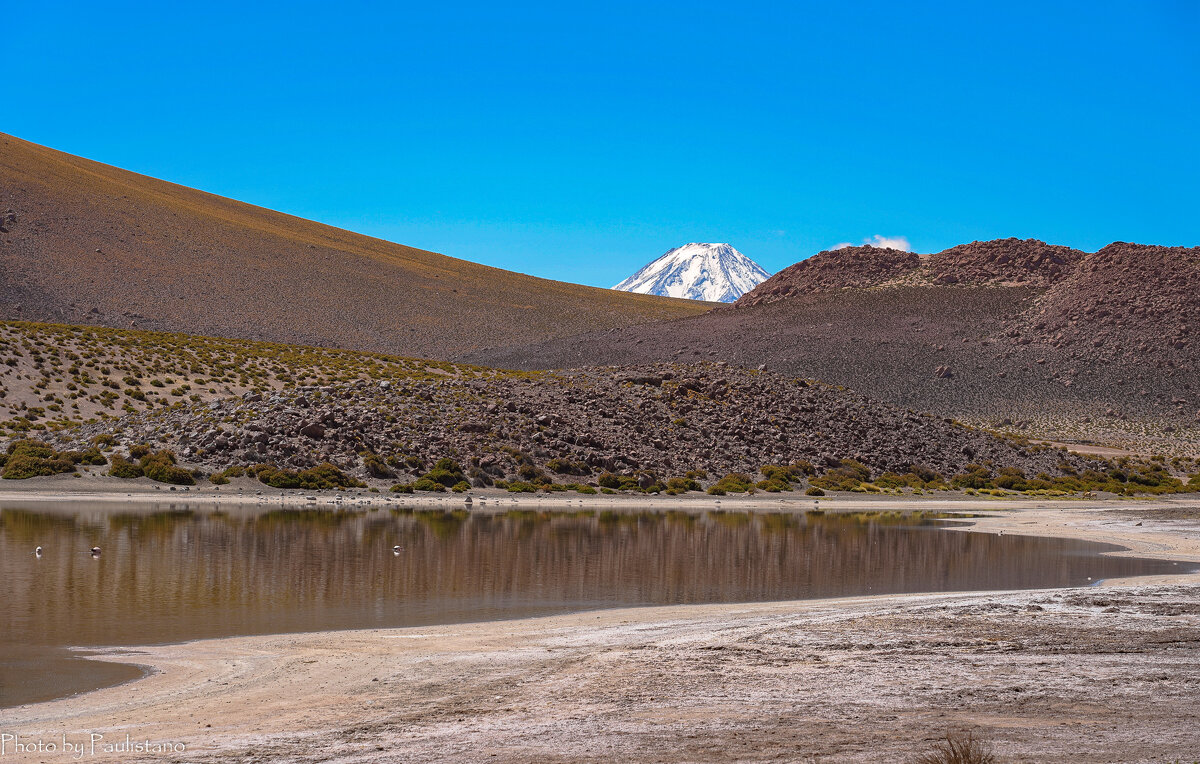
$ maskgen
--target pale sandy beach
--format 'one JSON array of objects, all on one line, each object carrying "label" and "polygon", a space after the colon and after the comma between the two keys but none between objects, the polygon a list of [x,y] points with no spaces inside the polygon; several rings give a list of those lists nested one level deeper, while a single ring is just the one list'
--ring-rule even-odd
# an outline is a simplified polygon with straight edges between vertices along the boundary
[{"label": "pale sandy beach", "polygon": [[[62,741],[86,747],[89,758],[118,761],[613,761],[895,761],[922,750],[948,730],[971,730],[993,741],[1004,761],[1192,761],[1200,748],[1200,575],[1116,581],[1084,589],[893,596],[760,604],[636,608],[521,620],[419,628],[246,637],[103,651],[106,659],[148,666],[150,675],[127,685],[0,712],[0,730],[24,744],[56,742],[59,751],[14,753],[10,738],[4,761],[67,761]],[[1130,502],[944,500],[901,503],[914,509],[1001,510],[996,516],[973,519],[968,532],[1056,535],[1123,545],[1127,554],[1200,564],[1200,501],[1178,498]],[[823,499],[828,510],[884,507],[879,500]],[[150,743],[149,753],[124,749],[127,733],[133,745]],[[723,501],[747,509],[762,498]],[[690,503],[712,507],[711,496]],[[798,510],[812,501],[792,499]]]}]

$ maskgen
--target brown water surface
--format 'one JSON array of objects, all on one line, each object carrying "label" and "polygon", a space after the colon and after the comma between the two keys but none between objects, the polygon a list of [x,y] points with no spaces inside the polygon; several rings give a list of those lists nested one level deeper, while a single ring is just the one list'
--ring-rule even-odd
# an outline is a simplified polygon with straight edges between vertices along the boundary
[{"label": "brown water surface", "polygon": [[933,515],[706,512],[458,512],[403,509],[218,510],[210,505],[175,505],[114,511],[112,505],[8,506],[0,509],[0,706],[32,702],[112,684],[137,676],[137,669],[73,656],[65,647],[151,644],[220,636],[417,625],[513,618],[619,606],[783,600],[867,594],[1077,586],[1108,577],[1180,572],[1168,562],[1099,555],[1109,546],[1070,540],[946,532]]}]

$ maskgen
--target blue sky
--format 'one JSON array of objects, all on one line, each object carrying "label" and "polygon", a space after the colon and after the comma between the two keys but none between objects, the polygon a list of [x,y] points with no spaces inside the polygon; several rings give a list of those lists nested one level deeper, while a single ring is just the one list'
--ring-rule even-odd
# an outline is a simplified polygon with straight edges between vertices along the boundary
[{"label": "blue sky", "polygon": [[902,235],[919,252],[976,239],[1034,237],[1091,250],[1116,240],[1200,246],[1200,5],[1186,0],[1133,2],[879,3],[579,3],[479,4],[63,3],[44,0],[7,6],[0,48],[0,131],[118,166],[406,244],[551,278],[609,286],[673,246],[692,241],[728,241],[772,271],[841,242]]}]

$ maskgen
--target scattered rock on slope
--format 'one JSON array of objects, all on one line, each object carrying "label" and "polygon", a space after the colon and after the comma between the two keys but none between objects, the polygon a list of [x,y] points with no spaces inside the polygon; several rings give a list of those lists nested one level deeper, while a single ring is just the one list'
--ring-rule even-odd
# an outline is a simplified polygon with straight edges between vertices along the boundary
[{"label": "scattered rock on slope", "polygon": [[886,248],[876,248],[868,245],[825,251],[782,270],[736,301],[736,307],[742,308],[776,301],[790,296],[832,291],[849,288],[867,288],[881,285],[913,272],[920,266],[920,256],[915,253]]},{"label": "scattered rock on slope", "polygon": [[1000,240],[976,242],[956,246],[930,256],[925,265],[926,277],[936,285],[986,286],[995,285],[1048,287],[1069,274],[1085,255],[1082,251],[1063,246],[1050,245],[1038,240],[1009,238]]},{"label": "scattered rock on slope", "polygon": [[1035,342],[1062,348],[1073,357],[1084,355],[1103,362],[1140,357],[1152,365],[1194,369],[1197,365],[1197,330],[1200,320],[1200,248],[1151,246],[1116,242],[1082,259],[1069,276],[1053,285],[1027,314],[1009,323],[1009,336],[1017,342]]},{"label": "scattered rock on slope", "polygon": [[730,472],[756,473],[762,465],[810,461],[820,472],[838,466],[842,459],[855,459],[876,473],[923,467],[950,477],[976,462],[1018,467],[1029,474],[1059,474],[1061,467],[1084,468],[1090,461],[1058,450],[1029,449],[978,430],[882,404],[841,388],[716,364],[658,365],[478,379],[415,380],[385,389],[365,383],[296,388],[257,402],[239,398],[147,412],[61,434],[62,444],[80,447],[97,435],[110,432],[125,446],[144,442],[176,451],[184,461],[213,469],[264,462],[300,470],[326,461],[355,474],[366,475],[363,453],[375,453],[393,465],[396,480],[412,479],[444,455],[457,459],[478,483],[529,478],[532,470],[574,483],[580,474],[652,472],[661,479],[700,469],[714,479]]}]

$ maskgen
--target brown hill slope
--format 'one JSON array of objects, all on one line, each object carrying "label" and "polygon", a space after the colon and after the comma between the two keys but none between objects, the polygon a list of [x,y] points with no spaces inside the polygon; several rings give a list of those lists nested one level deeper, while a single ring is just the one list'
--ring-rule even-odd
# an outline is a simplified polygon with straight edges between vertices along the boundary
[{"label": "brown hill slope", "polygon": [[867,245],[824,251],[780,271],[737,300],[735,305],[740,308],[772,302],[796,295],[833,291],[849,288],[867,288],[891,283],[920,268],[920,255],[888,248],[878,248]]},{"label": "brown hill slope", "polygon": [[1009,239],[978,242],[956,246],[930,256],[926,264],[926,278],[934,284],[985,285],[1022,285],[1047,287],[1063,278],[1073,270],[1086,253],[1067,247],[1047,244],[1038,240]]},{"label": "brown hill slope", "polygon": [[869,245],[824,251],[782,270],[739,299],[734,305],[740,308],[772,302],[797,295],[854,289],[908,285],[1007,286],[1027,286],[1046,288],[1067,276],[1085,256],[1085,252],[1032,239],[1008,239],[962,244],[932,255],[925,255]]},{"label": "brown hill slope", "polygon": [[1149,246],[1117,242],[1087,256],[1071,274],[1048,290],[1032,311],[1013,322],[1012,336],[1056,348],[1066,355],[1110,362],[1139,357],[1155,366],[1194,368],[1200,324],[1200,248]]},{"label": "brown hill slope", "polygon": [[[5,460],[15,442],[30,437],[82,452],[97,444],[127,455],[138,444],[169,448],[185,463],[211,471],[266,463],[295,471],[328,462],[359,478],[384,481],[380,487],[416,480],[442,457],[458,458],[478,487],[498,479],[565,483],[596,482],[604,471],[638,477],[642,487],[699,469],[706,485],[733,471],[756,475],[764,465],[808,462],[791,476],[837,478],[846,458],[865,466],[840,475],[860,481],[887,471],[922,474],[921,483],[973,471],[972,462],[1056,477],[1105,464],[906,411],[823,383],[709,363],[675,363],[526,374],[377,354],[155,332],[0,321],[0,466],[4,479],[66,471],[70,466]],[[1177,476],[1195,471],[1195,464],[1174,463]]]},{"label": "brown hill slope", "polygon": [[[519,368],[545,368],[694,359],[717,360],[825,380],[903,407],[1058,439],[1093,440],[1147,450],[1200,453],[1200,344],[1189,338],[1197,323],[1200,295],[1190,287],[1197,282],[1196,251],[1116,245],[1068,264],[1074,258],[1057,251],[1018,280],[986,263],[1005,242],[968,246],[975,251],[957,285],[937,285],[922,276],[931,257],[918,270],[863,288],[806,291],[668,323],[539,343],[535,346],[463,355],[463,360]],[[1051,283],[1049,291],[1031,286],[963,286],[974,278],[991,281],[991,272],[1007,284]],[[1012,250],[1040,255],[1029,242],[1008,241]]]},{"label": "brown hill slope", "polygon": [[280,341],[441,357],[479,347],[531,342],[597,328],[610,328],[695,314],[711,307],[704,303],[598,289],[522,275],[375,239],[121,170],[0,134],[0,318],[63,321]]}]

